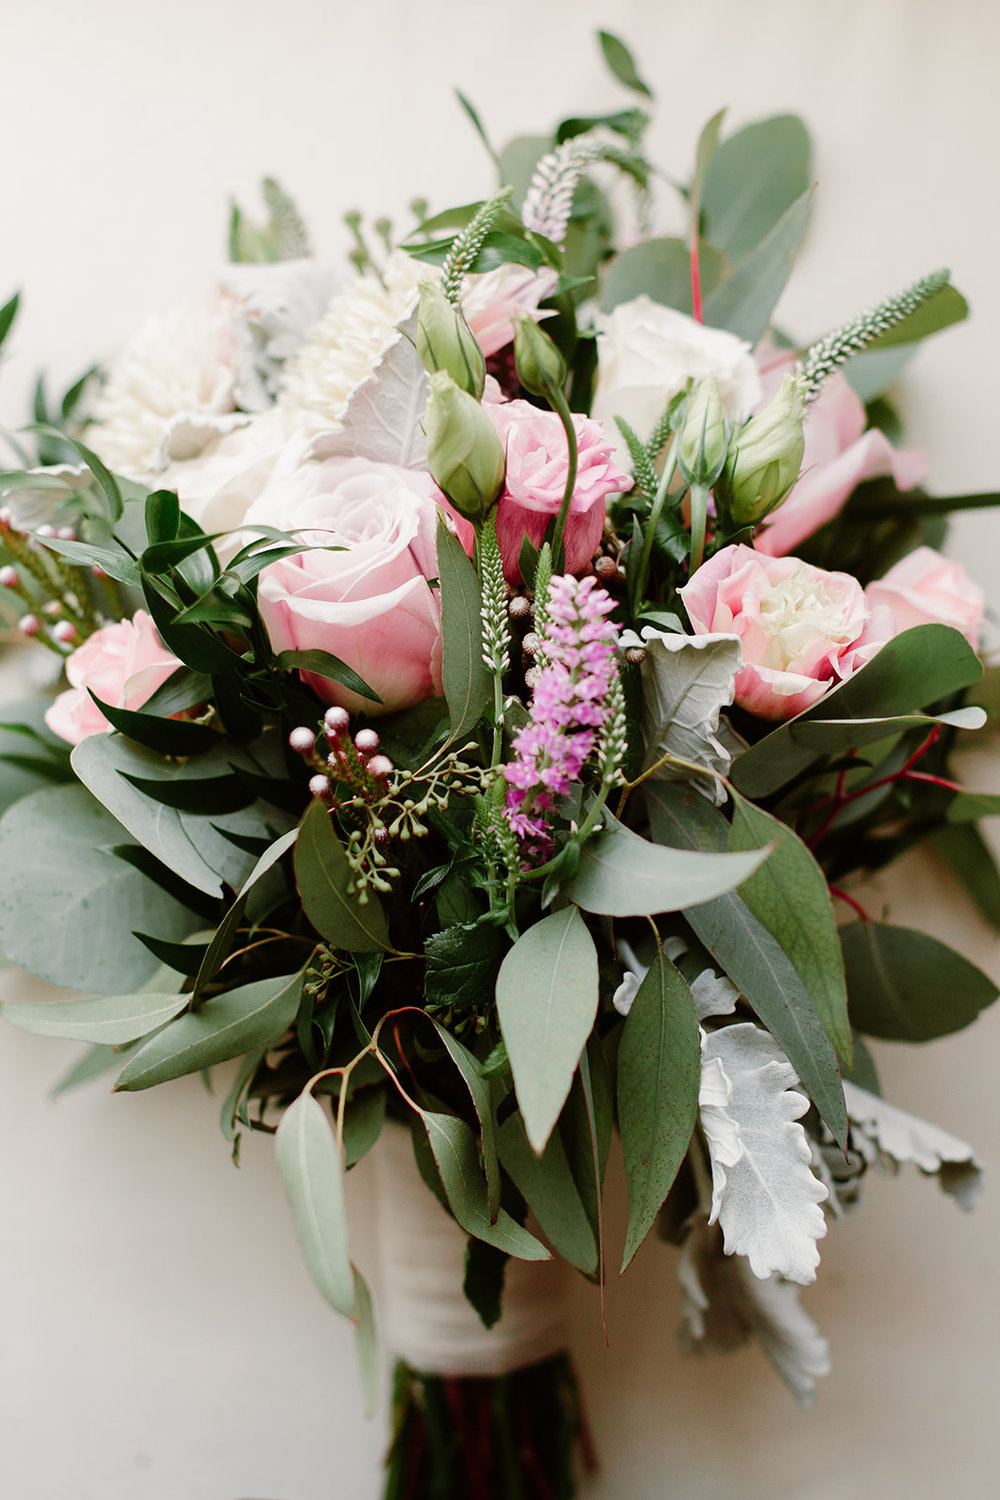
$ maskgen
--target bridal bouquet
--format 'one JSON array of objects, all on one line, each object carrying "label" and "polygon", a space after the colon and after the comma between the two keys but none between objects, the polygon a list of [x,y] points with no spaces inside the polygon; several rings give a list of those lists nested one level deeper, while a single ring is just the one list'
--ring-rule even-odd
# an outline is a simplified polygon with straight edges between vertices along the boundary
[{"label": "bridal bouquet", "polygon": [[[434,216],[421,203],[406,237],[352,215],[354,274],[335,287],[286,194],[268,182],[266,224],[232,210],[231,263],[200,301],[152,318],[125,349],[15,439],[18,466],[0,475],[4,613],[66,676],[56,697],[7,708],[0,852],[0,946],[11,960],[84,998],[2,1008],[14,1026],[90,1044],[68,1082],[114,1073],[114,1089],[141,1090],[216,1068],[225,1140],[271,1134],[304,1257],[323,1297],[356,1324],[364,1381],[376,1383],[376,1321],[397,1364],[387,1495],[569,1496],[579,1447],[592,1460],[559,1315],[562,1266],[598,1282],[626,1267],[651,1230],[678,1246],[686,1344],[697,1350],[756,1338],[801,1400],[829,1364],[824,1340],[797,1297],[815,1277],[826,1224],[855,1202],[868,1167],[912,1162],[968,1208],[981,1180],[971,1148],[884,1100],[866,1037],[924,1041],[965,1026],[998,994],[993,982],[929,930],[906,930],[866,910],[863,877],[929,839],[991,921],[1000,922],[1000,878],[976,820],[1000,807],[954,778],[952,752],[984,724],[983,591],[940,552],[947,511],[994,498],[926,495],[920,454],[902,446],[887,390],[919,340],[964,316],[965,302],[938,271],[804,345],[772,318],[810,212],[810,153],[802,122],[784,115],[723,136],[721,114],[704,127],[688,186],[661,204],[639,104],[492,150],[500,190]],[[379,1312],[351,1256],[342,1179],[376,1145],[384,1202]],[[615,1129],[629,1197],[624,1245],[606,1234],[601,1195]],[[643,106],[649,93],[623,43],[602,34],[606,60]],[[670,209],[681,221],[676,238],[651,228]]]}]

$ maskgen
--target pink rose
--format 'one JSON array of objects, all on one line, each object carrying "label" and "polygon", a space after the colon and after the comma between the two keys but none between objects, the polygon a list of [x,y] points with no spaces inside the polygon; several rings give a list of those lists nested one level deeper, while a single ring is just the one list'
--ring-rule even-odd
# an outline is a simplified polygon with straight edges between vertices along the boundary
[{"label": "pink rose", "polygon": [[899,631],[924,623],[942,623],[958,629],[973,648],[977,648],[985,610],[985,592],[970,579],[961,563],[947,559],[930,547],[921,546],[906,556],[881,578],[868,586],[866,596],[871,607],[885,606],[892,611]]},{"label": "pink rose", "polygon": [[440,599],[428,582],[438,573],[436,553],[437,490],[428,474],[359,458],[333,458],[305,467],[269,486],[247,514],[246,527],[263,524],[295,532],[315,546],[339,546],[341,551],[310,550],[270,565],[261,573],[258,598],[262,618],[274,651],[320,649],[336,655],[360,675],[384,701],[378,705],[321,676],[303,672],[303,677],[324,701],[375,715],[405,708],[441,691]]},{"label": "pink rose", "polygon": [[71,688],[59,694],[45,714],[46,723],[53,732],[74,745],[91,735],[107,731],[112,727],[90,696],[90,689],[108,705],[132,710],[140,708],[182,663],[162,643],[148,613],[139,609],[132,619],[105,625],[91,636],[66,659],[66,672]]},{"label": "pink rose", "polygon": [[[838,514],[849,496],[863,480],[890,474],[900,490],[909,490],[922,481],[927,468],[923,455],[915,450],[895,450],[879,429],[865,430],[865,408],[841,373],[830,376],[817,400],[808,407],[804,427],[805,446],[801,476],[784,503],[766,519],[756,541],[757,550],[772,556],[784,556]],[[776,390],[783,375],[790,372],[796,360],[790,353],[770,360],[762,371],[765,400]]]},{"label": "pink rose", "polygon": [[[568,478],[568,446],[562,423],[555,413],[538,409],[525,400],[502,403],[483,402],[504,444],[507,460],[505,486],[497,506],[497,534],[507,581],[521,583],[519,556],[525,534],[536,548],[540,545],[550,519],[558,514]],[[613,445],[606,437],[602,423],[576,414],[573,418],[578,447],[577,474],[564,534],[565,572],[577,573],[586,567],[595,553],[603,531],[607,495],[627,491],[633,480],[613,463]]]},{"label": "pink rose", "polygon": [[462,311],[484,355],[487,359],[514,339],[514,318],[526,314],[538,321],[552,313],[538,311],[538,304],[553,293],[558,280],[556,272],[547,267],[536,271],[509,262],[490,272],[468,277],[461,302]]},{"label": "pink rose", "polygon": [[696,634],[725,634],[740,637],[743,666],[736,676],[735,703],[763,719],[788,719],[812,705],[832,686],[862,666],[894,632],[892,617],[884,610],[874,616],[858,581],[849,575],[820,569],[793,557],[771,558],[739,543],[723,548],[701,566],[679,592]]}]

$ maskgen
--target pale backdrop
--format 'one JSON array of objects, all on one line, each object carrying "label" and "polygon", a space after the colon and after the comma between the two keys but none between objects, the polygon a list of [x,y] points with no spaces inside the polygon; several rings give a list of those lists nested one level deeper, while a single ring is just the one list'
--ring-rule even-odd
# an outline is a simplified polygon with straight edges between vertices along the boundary
[{"label": "pale backdrop", "polygon": [[[0,421],[19,422],[32,373],[43,363],[64,381],[117,344],[144,314],[206,287],[221,251],[227,193],[249,203],[261,173],[276,173],[306,210],[319,249],[333,258],[345,245],[339,214],[352,205],[397,215],[418,191],[437,207],[483,195],[493,179],[449,91],[458,84],[476,101],[495,138],[544,127],[561,114],[623,106],[627,97],[604,76],[591,35],[602,24],[628,37],[663,99],[654,147],[668,173],[684,176],[701,122],[724,103],[737,123],[788,108],[806,113],[816,133],[819,194],[812,234],[780,313],[787,326],[807,336],[941,263],[950,264],[976,318],[925,348],[904,387],[939,492],[998,487],[995,351],[1000,322],[996,125],[1000,13],[990,0],[784,0],[616,1],[511,0],[495,6],[444,0],[374,0],[362,7],[331,0],[90,0],[5,9],[0,112],[5,210],[0,237],[0,299],[22,286],[26,311],[0,383]],[[74,1052],[7,1029],[0,1036],[0,1493],[27,1500],[375,1500],[385,1418],[362,1418],[348,1333],[314,1293],[299,1263],[267,1141],[252,1141],[236,1173],[216,1128],[217,1104],[192,1080],[138,1097],[111,1097],[100,1086],[49,1105],[45,1094]],[[585,1493],[594,1500],[936,1500],[943,1493],[991,1497],[1000,1471],[997,1242],[1000,1190],[969,1219],[917,1176],[869,1180],[863,1213],[831,1231],[809,1307],[831,1336],[835,1368],[812,1411],[800,1414],[756,1352],[725,1361],[685,1362],[672,1345],[678,1311],[671,1252],[653,1244],[609,1296],[610,1351],[604,1348],[593,1293],[579,1288],[575,1343],[605,1468]],[[996,1080],[1000,1051],[1000,1012],[928,1052],[880,1048],[890,1097],[974,1141],[987,1161],[1000,1159]],[[915,862],[892,908],[897,919],[958,939],[945,875]],[[996,517],[960,526],[956,549],[1000,599]],[[974,957],[1000,974],[995,938],[971,923],[964,933]],[[363,1252],[368,1191],[362,1180],[353,1194]],[[976,775],[1000,790],[1000,767],[985,762]]]}]

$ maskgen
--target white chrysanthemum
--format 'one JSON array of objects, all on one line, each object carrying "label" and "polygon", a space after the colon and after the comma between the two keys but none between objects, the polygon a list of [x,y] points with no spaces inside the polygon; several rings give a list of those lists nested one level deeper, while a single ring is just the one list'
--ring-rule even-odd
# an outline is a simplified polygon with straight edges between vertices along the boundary
[{"label": "white chrysanthemum", "polygon": [[180,418],[196,417],[217,419],[232,411],[236,348],[232,299],[215,294],[149,317],[108,367],[104,383],[94,402],[93,421],[86,438],[110,468],[129,475],[146,475],[164,463],[164,446],[172,426]]},{"label": "white chrysanthemum", "polygon": [[414,305],[421,280],[438,279],[440,272],[397,250],[388,259],[382,282],[373,274],[360,275],[334,296],[321,320],[285,366],[278,403],[290,427],[312,435],[339,430],[341,417],[352,390],[371,373],[380,355],[393,336],[395,327]]}]

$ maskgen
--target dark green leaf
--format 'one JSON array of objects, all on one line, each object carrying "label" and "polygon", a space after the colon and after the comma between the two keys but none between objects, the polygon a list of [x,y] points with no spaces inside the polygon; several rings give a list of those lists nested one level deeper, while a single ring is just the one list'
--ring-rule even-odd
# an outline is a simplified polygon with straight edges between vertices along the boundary
[{"label": "dark green leaf", "polygon": [[525,1260],[543,1260],[551,1258],[544,1246],[501,1208],[495,1222],[491,1221],[486,1186],[479,1164],[476,1141],[471,1128],[455,1116],[425,1111],[421,1115],[435,1163],[452,1212],[457,1222],[469,1234],[509,1254]]},{"label": "dark green leaf", "polygon": [[177,494],[168,490],[159,490],[148,495],[145,504],[145,524],[149,544],[172,541],[177,537],[180,524],[180,504]]},{"label": "dark green leaf", "polygon": [[455,94],[460,105],[468,117],[492,161],[499,171],[500,167],[500,160],[486,133],[480,117],[474,106],[464,94],[456,89]]},{"label": "dark green leaf", "polygon": [[696,1009],[689,987],[672,963],[658,951],[634,998],[623,1030],[618,1057],[618,1113],[628,1185],[629,1218],[622,1270],[629,1264],[656,1219],[690,1143],[697,1117],[701,1073],[699,1032]]},{"label": "dark green leaf", "polygon": [[295,1017],[301,996],[302,976],[302,972],[260,980],[213,997],[198,1010],[189,1012],[165,1027],[132,1056],[115,1084],[116,1090],[140,1090],[195,1072],[278,1041]]},{"label": "dark green leaf", "polygon": [[307,809],[301,824],[295,852],[295,877],[306,915],[319,933],[336,947],[354,952],[371,952],[390,949],[387,921],[382,906],[374,892],[369,892],[364,903],[349,887],[353,885],[354,873],[333,827],[329,811],[321,801],[315,799]]},{"label": "dark green leaf", "polygon": [[894,1040],[925,1041],[960,1030],[971,1023],[999,994],[997,984],[965,958],[925,932],[874,922],[855,922],[841,929],[841,933],[852,1023],[863,1033]]},{"label": "dark green leaf", "polygon": [[932,837],[931,844],[949,863],[969,893],[982,915],[996,930],[1000,931],[1000,876],[995,855],[978,828],[967,823],[943,828]]},{"label": "dark green leaf", "polygon": [[276,664],[281,671],[297,670],[311,673],[336,682],[371,702],[379,704],[383,701],[365,681],[351,668],[332,653],[318,649],[282,651],[276,658]]},{"label": "dark green leaf", "polygon": [[476,1059],[447,1029],[435,1023],[440,1038],[468,1088],[481,1128],[482,1149],[490,1218],[494,1222],[499,1211],[501,1187],[495,1130],[495,1120],[490,1087],[480,1072]]},{"label": "dark green leaf", "polygon": [[121,519],[124,507],[121,490],[115,478],[95,453],[77,439],[70,437],[64,432],[45,423],[37,423],[30,429],[45,437],[67,444],[78,454],[94,476],[107,503],[108,515],[112,523]]},{"label": "dark green leaf", "polygon": [[426,941],[427,967],[425,986],[425,1004],[439,1006],[451,1005],[462,1008],[480,1005],[493,995],[500,963],[508,944],[500,928],[491,923],[473,921],[453,925],[433,935]]},{"label": "dark green leaf", "polygon": [[90,689],[90,696],[112,726],[135,742],[164,755],[178,757],[196,755],[219,744],[221,740],[220,734],[206,725],[188,721],[163,718],[150,712],[120,708],[104,702]]},{"label": "dark green leaf", "polygon": [[503,1167],[534,1214],[543,1233],[560,1255],[586,1275],[593,1275],[597,1268],[598,1250],[591,1223],[576,1186],[559,1132],[552,1133],[541,1156],[536,1155],[528,1142],[520,1115],[514,1112],[504,1123],[499,1132],[499,1149]]},{"label": "dark green leaf", "polygon": [[168,716],[204,705],[211,701],[212,686],[210,677],[193,671],[186,667],[179,667],[143,704],[143,713],[160,716]]},{"label": "dark green leaf", "polygon": [[230,951],[244,914],[247,897],[254,886],[297,841],[299,830],[295,827],[273,843],[261,854],[207,947],[202,963],[198,969],[191,1003],[196,1003]]},{"label": "dark green leaf", "polygon": [[19,307],[19,294],[15,293],[13,297],[0,308],[0,346],[4,342],[10,330]]},{"label": "dark green leaf", "polygon": [[497,1013],[514,1078],[517,1096],[531,1148],[541,1154],[565,1102],[579,1059],[595,1020],[598,1001],[598,963],[593,940],[576,907],[568,906],[528,928],[504,959],[497,982]]},{"label": "dark green leaf", "polygon": [[46,548],[65,558],[75,566],[91,567],[97,566],[111,578],[133,587],[139,587],[140,575],[137,562],[123,550],[115,547],[99,545],[84,541],[66,540],[55,537],[37,538]]},{"label": "dark green leaf", "polygon": [[155,542],[144,550],[139,559],[140,566],[145,573],[158,574],[167,572],[188,558],[203,550],[225,534],[217,533],[210,535],[200,533],[193,536],[186,536],[167,541]]},{"label": "dark green leaf", "polygon": [[386,1092],[384,1086],[357,1090],[346,1105],[344,1120],[344,1139],[345,1165],[349,1168],[357,1164],[375,1144],[380,1134],[386,1118]]},{"label": "dark green leaf", "polygon": [[448,743],[461,739],[473,729],[492,702],[492,679],[484,663],[482,654],[481,593],[478,578],[458,538],[439,520],[437,537],[438,563],[441,587],[442,631],[442,680],[451,721]]},{"label": "dark green leaf", "polygon": [[509,1258],[506,1254],[474,1237],[470,1237],[467,1242],[463,1283],[463,1293],[466,1299],[476,1311],[485,1327],[491,1328],[498,1322],[502,1308],[502,1297],[506,1268]]}]

